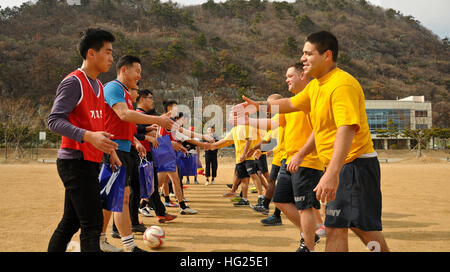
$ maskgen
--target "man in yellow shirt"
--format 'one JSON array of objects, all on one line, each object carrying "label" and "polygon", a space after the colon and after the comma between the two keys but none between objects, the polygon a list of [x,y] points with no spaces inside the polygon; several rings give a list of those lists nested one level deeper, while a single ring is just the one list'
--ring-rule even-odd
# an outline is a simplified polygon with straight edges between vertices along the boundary
[{"label": "man in yellow shirt", "polygon": [[249,177],[254,182],[260,193],[262,192],[261,183],[256,172],[255,160],[253,156],[246,156],[249,149],[253,147],[257,138],[257,134],[255,129],[248,126],[240,125],[232,128],[232,129],[223,139],[209,145],[208,149],[210,150],[222,148],[234,144],[235,146],[236,165],[235,170],[237,174],[237,177],[242,186],[242,198],[239,202],[234,204],[236,206],[249,206],[250,204],[248,200],[248,189]]},{"label": "man in yellow shirt", "polygon": [[[297,164],[316,147],[320,159],[326,167],[326,171],[318,185],[314,190],[319,200],[327,203],[325,223],[327,236],[326,251],[348,251],[348,229],[350,228],[366,245],[370,242],[378,244],[381,251],[389,251],[387,244],[382,233],[381,210],[380,170],[376,152],[374,151],[366,115],[364,94],[358,81],[349,74],[337,67],[338,41],[334,35],[325,31],[321,31],[308,36],[303,49],[302,61],[306,75],[315,78],[302,92],[289,99],[281,99],[270,103],[267,107],[269,111],[272,107],[277,106],[280,113],[286,113],[296,111],[310,112],[315,137],[310,137],[307,144],[292,158],[293,163],[288,168],[295,170]],[[249,104],[256,108],[266,102],[257,102],[244,98],[246,102],[240,105],[246,108]]]},{"label": "man in yellow shirt", "polygon": [[[282,128],[284,132],[283,140],[284,154],[282,158],[282,162],[273,199],[275,204],[289,219],[293,223],[298,227],[303,236],[298,251],[314,250],[315,244],[320,238],[315,234],[316,228],[316,215],[320,209],[320,203],[317,199],[313,190],[317,185],[322,175],[323,165],[318,156],[315,150],[305,157],[303,161],[296,165],[295,171],[289,171],[288,166],[294,156],[306,143],[310,137],[313,131],[311,121],[309,114],[299,111],[283,114],[279,114],[270,119],[257,119],[249,118],[245,123],[255,127],[268,126],[268,129]],[[303,73],[303,63],[296,63],[288,68],[286,75],[286,80],[290,92],[296,94],[301,93],[311,80]]]}]

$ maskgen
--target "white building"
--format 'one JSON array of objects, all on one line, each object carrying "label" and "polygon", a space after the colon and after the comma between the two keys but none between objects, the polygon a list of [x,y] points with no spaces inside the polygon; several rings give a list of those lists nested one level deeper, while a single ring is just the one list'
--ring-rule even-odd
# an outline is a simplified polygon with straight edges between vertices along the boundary
[{"label": "white building", "polygon": [[432,111],[431,102],[425,102],[424,96],[412,96],[396,100],[366,100],[366,110],[370,129],[375,148],[380,149],[388,149],[391,145],[395,144],[397,148],[411,148],[411,139],[400,137],[387,139],[383,137],[378,137],[376,131],[386,129],[388,121],[392,120],[394,125],[398,130],[427,128],[431,128],[432,124]]}]

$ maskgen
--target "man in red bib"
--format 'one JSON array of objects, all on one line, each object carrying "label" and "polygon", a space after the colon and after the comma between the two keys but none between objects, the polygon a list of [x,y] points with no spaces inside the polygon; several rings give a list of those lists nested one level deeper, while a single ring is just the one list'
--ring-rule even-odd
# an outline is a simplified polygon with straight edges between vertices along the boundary
[{"label": "man in red bib", "polygon": [[[109,139],[113,135],[105,131],[105,110],[103,86],[97,78],[100,74],[108,71],[113,62],[112,51],[112,43],[115,39],[111,33],[98,29],[88,29],[81,39],[79,46],[80,53],[83,58],[82,68],[76,70],[65,77],[58,87],[52,110],[48,118],[48,125],[51,131],[61,134],[62,138],[61,146],[58,152],[57,169],[65,188],[64,216],[49,241],[48,252],[64,252],[73,235],[81,228],[80,238],[81,246],[81,251],[100,251],[99,240],[102,224],[102,210],[99,181],[99,164],[102,159],[103,153],[113,153],[118,145]],[[120,165],[120,161],[112,159],[111,164]]]},{"label": "man in red bib", "polygon": [[[124,190],[124,199],[122,212],[113,212],[114,222],[118,230],[123,243],[124,250],[128,252],[136,252],[143,251],[136,246],[132,232],[132,228],[129,210],[130,182],[130,172],[128,169],[133,165],[130,154],[132,143],[134,143],[137,149],[141,149],[145,156],[145,149],[134,136],[136,129],[136,124],[156,124],[170,130],[175,123],[168,116],[153,116],[140,113],[134,110],[129,90],[136,88],[141,77],[141,62],[139,58],[127,55],[120,58],[116,65],[117,78],[105,85],[106,119],[105,130],[114,135],[111,139],[118,144],[118,150],[110,155],[105,154],[104,159],[104,163],[108,163],[114,159],[120,159],[123,165],[127,167],[126,184]],[[112,211],[104,210],[104,223],[102,233],[102,237],[106,232]]]}]

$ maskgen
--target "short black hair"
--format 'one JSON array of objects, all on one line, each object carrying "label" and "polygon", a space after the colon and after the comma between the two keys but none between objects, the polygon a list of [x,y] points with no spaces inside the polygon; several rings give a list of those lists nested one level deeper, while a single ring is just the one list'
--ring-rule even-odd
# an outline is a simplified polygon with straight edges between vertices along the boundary
[{"label": "short black hair", "polygon": [[124,66],[130,67],[131,66],[135,63],[137,63],[141,64],[141,60],[138,57],[130,55],[124,55],[126,56],[122,56],[118,61],[116,65],[116,72],[117,72]]},{"label": "short black hair", "polygon": [[306,42],[310,42],[310,43],[314,44],[319,53],[322,54],[328,50],[332,51],[332,57],[334,62],[336,62],[338,57],[338,53],[339,49],[338,42],[337,38],[331,33],[327,31],[321,31],[310,34],[306,39]]},{"label": "short black hair", "polygon": [[173,105],[175,104],[179,104],[174,100],[165,100],[167,101],[163,101],[163,106],[166,113],[168,111],[168,107]]},{"label": "short black hair", "polygon": [[98,52],[103,46],[105,41],[111,43],[115,41],[115,38],[113,34],[105,30],[99,28],[93,29],[95,28],[89,28],[80,34],[79,52],[83,59],[85,60],[89,49],[93,49]]},{"label": "short black hair", "polygon": [[140,98],[149,97],[147,96],[152,95],[153,97],[153,92],[149,89],[142,89],[138,90],[138,93],[137,102],[139,102]]}]

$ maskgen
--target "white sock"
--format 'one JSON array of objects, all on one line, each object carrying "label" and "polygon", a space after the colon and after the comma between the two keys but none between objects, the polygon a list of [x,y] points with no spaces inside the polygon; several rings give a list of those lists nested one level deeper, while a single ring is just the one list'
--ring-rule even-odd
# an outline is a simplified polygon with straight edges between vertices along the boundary
[{"label": "white sock", "polygon": [[135,243],[133,234],[130,235],[125,237],[122,237],[121,239],[124,246],[125,251],[130,252],[136,247],[136,243]]}]

